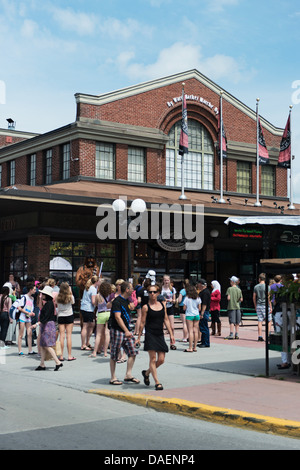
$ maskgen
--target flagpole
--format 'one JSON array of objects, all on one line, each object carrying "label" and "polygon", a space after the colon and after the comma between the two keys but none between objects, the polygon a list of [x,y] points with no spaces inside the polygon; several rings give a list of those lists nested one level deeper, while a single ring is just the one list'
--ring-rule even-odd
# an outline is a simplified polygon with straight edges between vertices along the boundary
[{"label": "flagpole", "polygon": [[256,164],[257,168],[256,169],[257,173],[256,180],[256,201],[254,205],[256,207],[260,207],[261,205],[260,201],[259,200],[259,173],[260,169],[259,162],[259,120],[258,107],[260,99],[258,97],[256,100],[256,112],[257,130],[256,149],[257,153],[256,158]]},{"label": "flagpole", "polygon": [[220,91],[220,133],[219,137],[220,141],[219,143],[220,149],[220,197],[218,201],[218,203],[225,203],[225,200],[223,196],[223,101],[223,91]]},{"label": "flagpole", "polygon": [[291,154],[290,161],[290,176],[289,174],[290,182],[290,203],[288,207],[289,210],[294,210],[295,208],[295,206],[293,204],[293,193],[292,174],[293,158],[294,158],[292,154],[292,132],[291,115],[293,106],[291,104],[290,107],[289,115],[290,119],[290,156]]},{"label": "flagpole", "polygon": [[[184,193],[184,151],[181,156],[181,194],[179,198],[179,200],[186,200],[187,198],[185,194]],[[185,83],[182,83],[182,115],[183,117],[184,107],[184,87]]]}]

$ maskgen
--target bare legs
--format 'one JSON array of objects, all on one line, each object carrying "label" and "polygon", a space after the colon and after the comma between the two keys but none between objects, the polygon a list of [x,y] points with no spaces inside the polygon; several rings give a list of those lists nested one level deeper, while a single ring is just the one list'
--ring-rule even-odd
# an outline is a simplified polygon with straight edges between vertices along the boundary
[{"label": "bare legs", "polygon": [[199,320],[187,320],[187,324],[189,335],[189,351],[197,351],[197,344],[199,336]]},{"label": "bare legs", "polygon": [[165,353],[163,352],[158,352],[151,350],[152,351],[148,351],[149,357],[149,368],[146,372],[147,377],[148,376],[149,376],[151,372],[156,385],[160,384],[157,374],[157,368],[161,366],[164,363],[165,359]]}]

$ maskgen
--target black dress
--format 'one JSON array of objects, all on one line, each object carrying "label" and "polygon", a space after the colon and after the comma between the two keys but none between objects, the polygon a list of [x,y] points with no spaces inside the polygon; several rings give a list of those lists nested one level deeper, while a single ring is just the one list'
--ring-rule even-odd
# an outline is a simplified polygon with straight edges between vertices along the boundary
[{"label": "black dress", "polygon": [[168,347],[166,343],[164,338],[163,327],[165,315],[165,310],[163,304],[161,310],[156,311],[151,309],[150,305],[148,303],[148,310],[146,319],[145,330],[145,337],[144,350],[147,351],[152,350],[158,352],[168,352]]}]

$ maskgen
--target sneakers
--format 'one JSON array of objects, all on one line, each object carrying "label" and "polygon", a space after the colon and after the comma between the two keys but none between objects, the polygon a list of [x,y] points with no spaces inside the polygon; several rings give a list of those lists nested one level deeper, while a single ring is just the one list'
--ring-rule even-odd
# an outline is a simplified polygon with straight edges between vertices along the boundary
[{"label": "sneakers", "polygon": [[233,334],[231,334],[228,336],[223,339],[230,340],[234,340],[234,339],[238,340],[239,338],[238,334],[236,333],[234,337]]},{"label": "sneakers", "polygon": [[264,341],[263,337],[259,336],[258,339],[258,341],[263,342],[264,342]]}]

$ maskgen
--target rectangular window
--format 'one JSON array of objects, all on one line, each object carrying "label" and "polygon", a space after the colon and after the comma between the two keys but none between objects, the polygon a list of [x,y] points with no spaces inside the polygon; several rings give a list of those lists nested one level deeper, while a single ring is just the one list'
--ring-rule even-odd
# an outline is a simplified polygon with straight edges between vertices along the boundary
[{"label": "rectangular window", "polygon": [[128,147],[128,181],[137,182],[145,182],[145,153],[144,149],[135,147]]},{"label": "rectangular window", "polygon": [[252,178],[251,163],[238,161],[237,164],[237,192],[240,193],[251,194],[252,192],[251,182]]},{"label": "rectangular window", "polygon": [[65,180],[70,178],[70,144],[64,144],[62,150],[62,179]]},{"label": "rectangular window", "polygon": [[115,148],[113,144],[97,143],[96,148],[95,174],[96,178],[111,179],[115,179]]},{"label": "rectangular window", "polygon": [[45,184],[51,184],[52,182],[52,149],[50,149],[46,151],[45,160]]},{"label": "rectangular window", "polygon": [[10,161],[9,172],[9,184],[10,186],[15,184],[15,178],[16,168],[16,164],[15,160],[11,160],[13,161]]},{"label": "rectangular window", "polygon": [[273,166],[268,165],[265,165],[261,166],[261,194],[267,196],[275,196],[275,167]]},{"label": "rectangular window", "polygon": [[31,186],[35,186],[36,184],[36,154],[32,154],[30,157],[30,161],[29,178],[29,183]]}]

